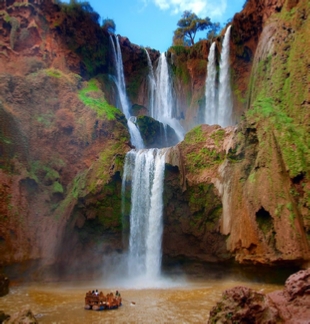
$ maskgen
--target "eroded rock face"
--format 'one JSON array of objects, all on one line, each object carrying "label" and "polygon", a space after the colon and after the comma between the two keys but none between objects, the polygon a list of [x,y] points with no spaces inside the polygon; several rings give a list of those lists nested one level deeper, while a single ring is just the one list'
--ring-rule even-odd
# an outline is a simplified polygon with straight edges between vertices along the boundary
[{"label": "eroded rock face", "polygon": [[[0,241],[1,265],[11,265],[15,263],[53,264],[56,258],[59,263],[65,260],[64,265],[74,261],[81,252],[85,258],[93,259],[86,251],[93,248],[102,257],[102,251],[121,246],[120,232],[121,192],[120,166],[126,152],[130,147],[125,118],[120,111],[113,107],[108,107],[106,111],[102,110],[107,104],[103,93],[99,88],[99,83],[83,83],[79,76],[72,73],[67,74],[57,69],[43,69],[35,73],[24,76],[0,74],[0,117],[1,150],[0,191],[1,210],[0,229]],[[104,235],[113,236],[113,240],[107,240],[107,244],[98,246],[96,237]],[[32,271],[30,275],[41,276]],[[99,264],[102,259],[94,258]],[[85,264],[89,264],[89,260],[85,260]],[[97,219],[99,211],[101,218]]]},{"label": "eroded rock face", "polygon": [[[78,12],[78,17],[73,17],[69,10],[65,13],[52,1],[45,1],[39,6],[36,1],[29,1],[15,7],[12,0],[0,16],[1,45],[0,86],[0,211],[2,216],[0,222],[0,249],[3,265],[31,260],[35,263],[45,260],[48,265],[60,260],[60,273],[67,264],[79,266],[74,261],[83,259],[84,264],[101,265],[101,255],[122,250],[121,211],[121,179],[124,156],[130,147],[124,116],[106,104],[115,102],[116,93],[110,77],[114,71],[109,35],[96,23],[97,14]],[[310,231],[309,210],[309,147],[308,143],[310,95],[308,80],[309,72],[309,48],[306,36],[309,29],[309,7],[307,1],[283,0],[254,1],[249,0],[243,12],[233,18],[231,53],[235,113],[237,117],[245,113],[239,125],[224,130],[217,126],[200,125],[187,134],[184,141],[170,150],[166,170],[163,249],[166,256],[181,257],[210,261],[226,260],[233,257],[240,263],[278,264],[282,262],[300,265],[309,259],[309,235]],[[203,41],[190,48],[171,48],[166,55],[175,77],[173,81],[178,100],[177,118],[181,119],[186,130],[199,123],[199,115],[204,106],[204,94],[207,60],[210,42]],[[132,113],[140,117],[148,114],[146,98],[148,66],[145,50],[120,37],[129,96],[133,104]],[[148,49],[154,67],[159,55],[157,51]],[[220,36],[216,41],[218,55],[221,44]],[[84,81],[94,76],[98,76],[98,80]]]},{"label": "eroded rock face", "polygon": [[245,287],[237,287],[227,290],[223,294],[222,299],[211,311],[208,323],[232,323],[236,322],[241,323],[286,323],[290,324],[297,323],[307,323],[310,317],[310,269],[300,271],[290,276],[287,280],[283,291],[277,291],[266,295]]},{"label": "eroded rock face", "polygon": [[166,168],[164,196],[164,224],[163,251],[165,256],[174,257],[183,257],[203,261],[223,261],[231,258],[231,254],[227,252],[226,243],[226,236],[219,232],[223,205],[218,191],[215,185],[218,167],[224,161],[226,144],[233,133],[233,128],[224,130],[218,126],[199,125],[186,135],[184,141],[168,151],[166,157],[166,163],[170,165]]}]

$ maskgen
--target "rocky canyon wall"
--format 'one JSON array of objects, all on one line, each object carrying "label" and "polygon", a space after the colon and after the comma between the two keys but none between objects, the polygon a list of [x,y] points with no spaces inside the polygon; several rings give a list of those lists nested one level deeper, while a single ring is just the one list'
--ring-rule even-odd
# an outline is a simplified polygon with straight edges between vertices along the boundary
[{"label": "rocky canyon wall", "polygon": [[[114,95],[112,83],[107,82],[110,67],[109,36],[96,22],[96,14],[89,10],[67,6],[61,7],[49,1],[40,4],[30,1],[26,3],[13,2],[0,11],[1,62],[0,67],[0,220],[0,266],[10,266],[10,275],[27,275],[29,268],[33,277],[39,277],[44,273],[37,270],[57,264],[60,272],[65,273],[64,263],[72,270],[77,259],[87,265],[92,258],[101,263],[103,252],[121,248],[121,177],[124,155],[130,148],[126,119],[119,110],[108,104],[108,99]],[[97,255],[89,254],[90,249]],[[97,79],[89,79],[96,74]],[[79,261],[75,267],[81,267]]]},{"label": "rocky canyon wall", "polygon": [[[223,136],[217,149],[221,154],[215,152],[216,145],[210,146],[211,137],[216,135],[212,132],[202,134],[199,126],[187,134],[184,142],[177,146],[178,153],[173,155],[179,157],[177,163],[173,157],[169,163],[174,167],[174,185],[178,190],[170,190],[171,172],[167,171],[168,177],[167,191],[183,192],[181,201],[191,206],[185,198],[191,191],[210,186],[217,197],[221,198],[219,217],[214,223],[213,211],[207,211],[206,206],[211,209],[216,207],[218,203],[209,202],[210,193],[205,189],[203,202],[199,204],[199,198],[192,200],[199,206],[198,211],[187,212],[187,220],[183,212],[178,212],[172,202],[166,203],[171,212],[167,212],[168,227],[164,237],[169,242],[170,232],[176,233],[168,224],[179,225],[175,227],[179,232],[178,240],[172,236],[171,246],[167,243],[166,252],[171,255],[175,254],[174,242],[188,241],[192,251],[198,259],[207,257],[213,249],[213,244],[206,240],[212,232],[208,227],[208,221],[212,221],[216,233],[221,235],[222,244],[226,245],[228,255],[232,255],[239,263],[284,264],[306,264],[309,259],[309,154],[309,87],[309,63],[307,57],[310,43],[306,41],[306,31],[309,26],[309,4],[305,1],[294,2],[290,1],[248,1],[244,11],[235,16],[232,22],[232,76],[235,99],[235,108],[243,113],[238,125],[228,135]],[[206,252],[199,254],[196,244],[191,243],[200,235],[204,238],[199,240]],[[179,255],[191,253],[184,248],[178,250]],[[217,247],[215,254],[222,257],[221,248]],[[204,219],[194,218],[202,212]],[[200,232],[193,235],[198,226]],[[210,164],[209,158],[216,159]],[[227,141],[222,140],[228,136]]]},{"label": "rocky canyon wall", "polygon": [[[167,155],[165,176],[163,252],[165,259],[182,259],[214,262],[232,260],[242,263],[271,265],[280,264],[302,265],[309,260],[310,211],[309,156],[309,42],[307,36],[310,9],[307,1],[279,0],[255,1],[249,0],[243,11],[233,17],[231,40],[231,75],[236,125],[223,129],[216,125],[200,125],[201,112],[205,106],[204,91],[210,41],[200,41],[191,48],[173,46],[167,52],[177,104],[177,115],[188,132],[183,141],[170,149]],[[57,269],[63,274],[77,269],[91,272],[103,263],[107,255],[123,252],[123,235],[129,234],[121,214],[121,186],[124,157],[131,147],[125,116],[116,108],[117,94],[113,80],[114,66],[109,34],[98,23],[98,16],[89,8],[60,6],[49,0],[40,5],[31,0],[27,3],[14,2],[0,10],[0,81],[0,265],[18,269],[32,269],[40,263],[46,273],[48,266],[57,264]],[[161,126],[143,116],[149,114],[147,91],[148,64],[145,49],[133,44],[125,37],[120,37],[127,91],[133,115],[140,116],[139,123],[150,146],[158,144],[154,138]],[[155,69],[160,54],[157,50],[147,49]],[[216,41],[218,63],[224,31]],[[130,196],[126,193],[126,212],[130,207]],[[81,263],[88,264],[84,269],[79,269]]]}]

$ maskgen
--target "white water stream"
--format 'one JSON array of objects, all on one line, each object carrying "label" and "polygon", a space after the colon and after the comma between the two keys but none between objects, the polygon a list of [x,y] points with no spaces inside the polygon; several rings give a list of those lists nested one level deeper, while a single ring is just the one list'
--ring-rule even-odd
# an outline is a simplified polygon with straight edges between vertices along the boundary
[{"label": "white water stream", "polygon": [[[118,91],[121,108],[126,117],[132,144],[137,148],[127,153],[124,168],[122,186],[122,205],[123,219],[125,219],[125,197],[128,183],[131,182],[131,201],[129,247],[127,263],[128,269],[128,276],[132,278],[143,277],[148,282],[160,278],[162,253],[161,248],[162,243],[163,187],[166,149],[145,149],[140,132],[136,125],[136,117],[130,116],[129,102],[127,98],[121,51],[119,41],[116,36],[115,41],[111,38],[116,70],[115,83]],[[156,72],[156,79],[154,74],[152,64],[147,50],[149,89],[150,113],[153,118],[164,124],[164,138],[168,144],[167,131],[167,125],[173,128],[181,141],[184,136],[183,128],[175,117],[175,109],[167,60],[165,54],[161,54]]]},{"label": "white water stream", "polygon": [[124,191],[126,180],[131,179],[131,201],[130,224],[129,252],[128,261],[128,273],[130,277],[143,277],[146,279],[155,279],[159,277],[161,266],[161,256],[162,224],[163,198],[162,200],[165,160],[165,149],[149,149],[147,150],[131,150],[126,156],[123,178],[123,191]]},{"label": "white water stream", "polygon": [[184,132],[183,128],[179,122],[175,117],[175,105],[172,92],[172,87],[171,80],[168,67],[168,64],[165,53],[161,53],[155,75],[156,79],[156,85],[155,104],[154,111],[152,117],[166,125],[168,125],[174,129],[179,140],[182,141],[184,137]]},{"label": "white water stream", "polygon": [[216,44],[217,43],[213,42],[210,48],[208,59],[207,71],[206,88],[205,94],[206,100],[206,107],[204,119],[204,123],[211,125],[217,123],[217,112],[218,100],[216,86],[216,77],[217,73],[216,66],[216,58],[215,54]]},{"label": "white water stream", "polygon": [[232,125],[232,109],[233,107],[231,95],[230,74],[230,63],[229,59],[230,47],[229,45],[230,39],[231,24],[227,29],[224,37],[222,51],[221,53],[220,70],[219,98],[218,123],[223,127]]},{"label": "white water stream", "polygon": [[145,50],[147,57],[148,67],[149,71],[148,76],[149,92],[148,90],[149,96],[149,106],[150,116],[154,116],[155,114],[154,108],[155,100],[156,86],[156,82],[152,64],[148,51],[145,48]]},{"label": "white water stream", "polygon": [[232,101],[230,79],[230,63],[229,59],[230,47],[229,41],[230,41],[231,24],[225,34],[222,47],[219,71],[219,89],[217,92],[217,81],[216,60],[215,51],[216,47],[214,42],[211,46],[208,58],[207,74],[205,95],[206,103],[204,122],[211,125],[213,124],[217,124],[223,127],[229,126],[233,124],[232,117],[233,104]]},{"label": "white water stream", "polygon": [[135,118],[130,116],[130,112],[128,98],[127,99],[125,80],[123,68],[123,64],[121,51],[118,37],[115,38],[116,47],[115,45],[112,36],[110,36],[110,40],[112,45],[113,52],[115,65],[116,75],[115,79],[114,79],[118,92],[120,104],[120,108],[123,112],[126,118],[131,140],[132,145],[139,149],[144,148],[143,140],[141,136],[140,132],[135,122]]}]

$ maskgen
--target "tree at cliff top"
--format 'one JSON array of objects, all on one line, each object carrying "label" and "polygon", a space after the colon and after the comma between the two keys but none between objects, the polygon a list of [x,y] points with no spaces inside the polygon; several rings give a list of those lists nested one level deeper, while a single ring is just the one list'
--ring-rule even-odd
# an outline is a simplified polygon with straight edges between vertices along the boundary
[{"label": "tree at cliff top", "polygon": [[206,30],[210,31],[214,31],[216,32],[219,28],[219,23],[212,23],[209,17],[203,18],[205,19],[198,18],[196,14],[190,11],[184,11],[182,18],[177,22],[178,28],[174,31],[173,44],[176,45],[186,45],[190,46],[195,44],[194,40],[196,36],[197,32]]},{"label": "tree at cliff top", "polygon": [[104,30],[112,34],[114,34],[116,29],[116,27],[115,22],[111,19],[107,18],[103,20],[102,25],[103,30]]}]

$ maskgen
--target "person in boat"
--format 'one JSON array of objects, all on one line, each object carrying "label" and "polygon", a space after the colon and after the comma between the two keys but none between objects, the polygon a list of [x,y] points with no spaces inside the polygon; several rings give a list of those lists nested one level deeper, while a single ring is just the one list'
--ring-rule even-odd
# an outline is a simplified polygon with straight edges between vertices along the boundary
[{"label": "person in boat", "polygon": [[99,293],[97,289],[96,289],[95,294],[97,297]]}]

